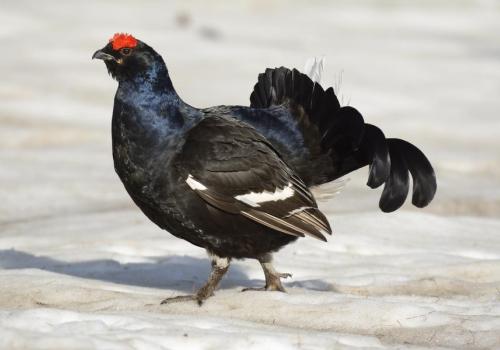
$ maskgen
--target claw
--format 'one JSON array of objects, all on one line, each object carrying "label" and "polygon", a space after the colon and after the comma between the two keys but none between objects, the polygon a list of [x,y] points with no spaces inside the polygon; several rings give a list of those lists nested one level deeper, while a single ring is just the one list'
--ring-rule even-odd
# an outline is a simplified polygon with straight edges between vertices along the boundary
[{"label": "claw", "polygon": [[292,274],[290,273],[278,273],[278,276],[281,278],[292,278]]},{"label": "claw", "polygon": [[286,291],[282,286],[281,284],[271,284],[271,285],[263,287],[251,287],[242,289],[241,292],[252,291],[278,291],[286,293]]},{"label": "claw", "polygon": [[161,305],[169,304],[188,301],[196,301],[199,306],[202,306],[203,302],[210,296],[203,295],[201,293],[193,295],[178,296],[164,299],[160,304]]},{"label": "claw", "polygon": [[266,288],[264,287],[250,287],[246,288],[244,288],[240,291],[242,292],[251,291],[266,291]]},{"label": "claw", "polygon": [[286,291],[279,280],[276,281],[278,282],[274,282],[268,285],[266,285],[265,289],[268,291],[279,291],[285,293],[286,293]]},{"label": "claw", "polygon": [[175,303],[189,301],[197,301],[201,306],[200,302],[202,303],[197,296],[198,295],[185,295],[183,296],[178,296],[164,299],[160,304],[162,305]]}]

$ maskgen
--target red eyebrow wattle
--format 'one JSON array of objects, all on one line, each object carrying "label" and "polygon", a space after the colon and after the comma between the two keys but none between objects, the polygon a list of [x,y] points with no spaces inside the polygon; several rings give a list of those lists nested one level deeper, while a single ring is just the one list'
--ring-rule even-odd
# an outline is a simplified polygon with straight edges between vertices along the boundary
[{"label": "red eyebrow wattle", "polygon": [[119,50],[122,48],[133,48],[137,46],[137,39],[135,39],[132,35],[125,33],[115,33],[111,39],[108,41],[111,43],[114,50]]}]

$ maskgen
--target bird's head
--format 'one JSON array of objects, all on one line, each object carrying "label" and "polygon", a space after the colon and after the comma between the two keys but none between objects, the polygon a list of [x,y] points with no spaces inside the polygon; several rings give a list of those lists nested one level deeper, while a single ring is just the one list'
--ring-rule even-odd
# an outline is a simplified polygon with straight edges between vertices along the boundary
[{"label": "bird's head", "polygon": [[156,53],[153,49],[141,41],[131,35],[123,33],[116,33],[109,41],[105,47],[95,52],[92,57],[94,59],[99,59],[103,60],[111,76],[119,81],[131,79],[155,73],[155,67],[164,64],[160,55]]}]

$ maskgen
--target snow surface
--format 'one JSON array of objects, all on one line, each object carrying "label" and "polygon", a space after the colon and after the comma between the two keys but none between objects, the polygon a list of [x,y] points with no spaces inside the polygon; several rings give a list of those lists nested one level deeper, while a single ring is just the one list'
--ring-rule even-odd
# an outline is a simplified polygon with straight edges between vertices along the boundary
[{"label": "snow surface", "polygon": [[[500,123],[498,116],[500,85],[500,7],[496,1],[318,1],[290,4],[280,0],[159,2],[101,1],[73,2],[5,0],[0,3],[0,44],[2,48],[0,91],[0,349],[283,349],[433,348],[500,349]],[[263,275],[256,261],[235,261],[216,295],[200,308],[194,303],[159,305],[163,298],[192,292],[203,283],[210,269],[205,252],[156,228],[133,206],[113,170],[110,147],[110,117],[116,84],[108,77],[102,64],[89,59],[115,31],[129,31],[154,46],[166,60],[179,94],[192,105],[246,104],[258,72],[273,66],[301,67],[309,56],[326,56],[323,84],[335,87],[342,101],[358,108],[370,123],[381,126],[387,135],[408,139],[418,145],[432,160],[438,176],[438,194],[431,206],[421,211],[409,205],[392,214],[382,214],[377,207],[380,191],[366,188],[367,169],[356,172],[341,193],[321,206],[333,224],[334,236],[326,243],[303,238],[274,256],[277,270],[294,274],[284,283],[289,292],[240,292],[242,288],[263,285]]]}]

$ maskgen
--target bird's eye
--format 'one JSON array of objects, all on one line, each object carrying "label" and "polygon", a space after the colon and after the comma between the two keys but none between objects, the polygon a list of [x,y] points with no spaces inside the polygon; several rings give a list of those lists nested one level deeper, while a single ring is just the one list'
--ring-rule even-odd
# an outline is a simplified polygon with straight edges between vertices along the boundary
[{"label": "bird's eye", "polygon": [[122,54],[126,56],[130,55],[130,54],[132,51],[132,49],[128,48],[123,48],[120,50],[121,54]]}]

